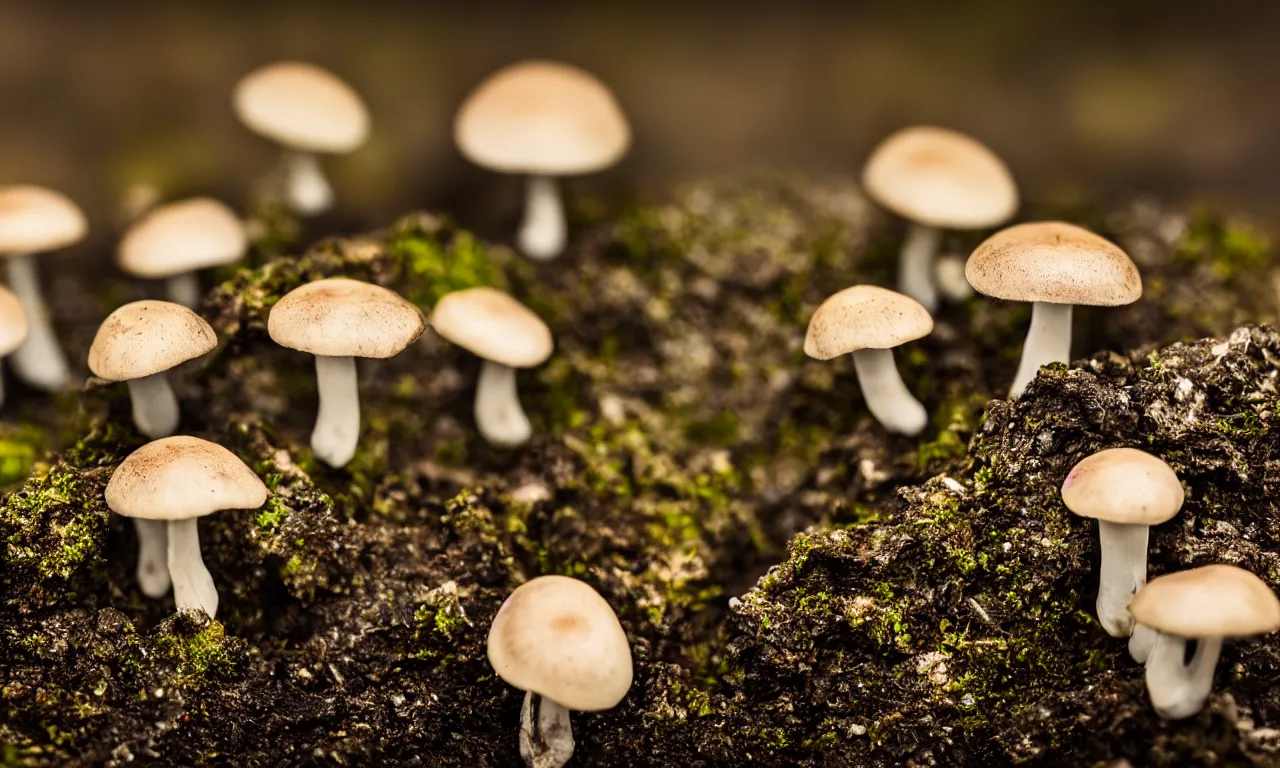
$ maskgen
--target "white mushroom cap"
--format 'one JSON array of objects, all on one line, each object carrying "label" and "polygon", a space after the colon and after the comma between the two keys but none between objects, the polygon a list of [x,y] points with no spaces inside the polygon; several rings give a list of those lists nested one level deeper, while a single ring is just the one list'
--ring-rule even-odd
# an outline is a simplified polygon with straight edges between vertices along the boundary
[{"label": "white mushroom cap", "polygon": [[488,658],[498,675],[512,686],[543,696],[571,710],[592,711],[613,708],[624,698],[633,680],[632,660],[627,637],[610,605],[589,585],[568,577],[552,575],[535,578],[516,589],[506,600],[492,622],[487,641]]},{"label": "white mushroom cap", "polygon": [[1184,499],[1184,490],[1176,474],[1164,461],[1143,451],[1131,448],[1113,448],[1092,454],[1075,465],[1064,481],[1061,492],[1064,505],[1076,515],[1124,524],[1155,525],[1169,520],[1181,509]]},{"label": "white mushroom cap", "polygon": [[1231,565],[1215,564],[1161,576],[1147,583],[1131,601],[1129,608],[1138,622],[1160,632],[1185,638],[1220,637],[1244,637],[1280,630],[1280,604],[1270,587],[1254,574]]},{"label": "white mushroom cap", "polygon": [[547,61],[529,61],[506,67],[482,82],[460,107],[454,126],[455,142],[463,154],[477,164],[496,171],[548,175],[586,173],[614,165],[630,145],[630,130],[618,104],[607,87],[587,71],[565,64]]},{"label": "white mushroom cap", "polygon": [[256,70],[239,81],[234,93],[234,107],[241,121],[252,130],[281,144],[295,149],[314,152],[339,153],[352,151],[364,143],[369,133],[370,120],[366,107],[354,89],[335,75],[317,66],[300,62],[278,62]]},{"label": "white mushroom cap", "polygon": [[84,215],[74,202],[62,194],[45,188],[33,186],[0,186],[0,255],[48,251],[74,244],[86,236],[87,224]]},{"label": "white mushroom cap", "polygon": [[27,338],[30,326],[26,312],[20,301],[14,293],[0,285],[0,357],[7,356],[19,347]]},{"label": "white mushroom cap", "polygon": [[128,517],[171,521],[191,519],[228,509],[256,509],[265,503],[269,491],[255,473],[229,450],[211,442],[188,436],[172,436],[151,442],[134,451],[114,471],[105,491],[106,504],[116,513]]},{"label": "white mushroom cap", "polygon": [[1018,203],[1017,187],[1006,165],[986,146],[966,135],[939,127],[919,126],[904,129],[888,137],[873,151],[864,168],[863,184],[867,192],[882,205],[907,219],[929,226],[958,229],[978,229],[997,225],[1007,220],[1015,213]]},{"label": "white mushroom cap", "polygon": [[1081,227],[1061,222],[1035,222],[1012,226],[993,235],[977,247],[966,264],[966,276],[972,286],[981,293],[997,298],[1016,301],[1101,306],[1116,306],[1132,303],[1142,296],[1142,280],[1137,268],[1124,251],[1109,241]]},{"label": "white mushroom cap", "polygon": [[551,355],[554,347],[551,331],[539,317],[510,295],[490,287],[476,287],[447,294],[438,301],[431,315],[430,324],[440,336],[482,358],[515,368],[533,367],[542,363]]},{"label": "white mushroom cap", "polygon": [[127,274],[142,278],[165,278],[201,269],[233,263],[242,258],[247,246],[247,237],[242,223],[231,209],[219,201],[209,198],[195,198],[154,208],[132,226],[122,239],[117,252],[117,263]]},{"label": "white mushroom cap", "polygon": [[127,304],[112,312],[100,326],[90,349],[88,363],[94,375],[110,381],[126,381],[150,376],[207,353],[217,346],[217,337],[211,326],[193,311],[182,305],[164,301],[144,300]]},{"label": "white mushroom cap", "polygon": [[930,334],[933,328],[933,321],[928,311],[918,302],[905,295],[876,286],[860,285],[845,289],[831,296],[822,303],[810,319],[804,346],[805,353],[813,358],[827,360],[861,349],[889,349]]},{"label": "white mushroom cap", "polygon": [[390,358],[398,354],[421,335],[425,327],[423,316],[417,307],[391,290],[372,284],[346,278],[329,278],[302,285],[287,294],[271,309],[268,319],[268,331],[272,339],[282,346],[320,356],[345,357]]}]

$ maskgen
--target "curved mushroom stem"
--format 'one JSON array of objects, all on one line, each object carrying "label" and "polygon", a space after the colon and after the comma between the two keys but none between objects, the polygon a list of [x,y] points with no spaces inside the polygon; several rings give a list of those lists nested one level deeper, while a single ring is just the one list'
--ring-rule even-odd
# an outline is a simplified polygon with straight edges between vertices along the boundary
[{"label": "curved mushroom stem", "polygon": [[314,153],[299,151],[286,151],[284,159],[284,194],[286,205],[298,215],[314,215],[324,212],[332,206],[334,197],[333,190],[320,166],[318,157]]},{"label": "curved mushroom stem", "polygon": [[567,226],[559,186],[553,177],[534,175],[527,178],[526,203],[524,217],[518,233],[518,245],[523,254],[537,260],[550,260],[558,256],[564,249],[567,237]]},{"label": "curved mushroom stem", "polygon": [[485,359],[478,378],[474,414],[478,430],[488,443],[501,447],[515,447],[527,442],[532,435],[532,426],[520,403],[517,392],[516,369]]},{"label": "curved mushroom stem", "polygon": [[202,296],[199,279],[195,272],[187,272],[169,277],[166,281],[166,293],[170,301],[184,306],[195,311],[199,307]]},{"label": "curved mushroom stem", "polygon": [[1191,663],[1184,664],[1187,639],[1159,632],[1146,665],[1145,678],[1153,707],[1160,716],[1169,719],[1182,719],[1192,716],[1201,710],[1211,691],[1214,672],[1222,647],[1222,637],[1199,638]]},{"label": "curved mushroom stem", "polygon": [[916,300],[932,314],[936,311],[938,304],[938,294],[934,279],[934,262],[941,240],[941,229],[912,222],[907,233],[899,256],[898,283],[900,292]]},{"label": "curved mushroom stem", "polygon": [[571,758],[575,746],[573,737],[569,710],[558,703],[528,691],[523,702],[521,721],[520,753],[529,768],[560,768]]},{"label": "curved mushroom stem", "polygon": [[317,418],[311,438],[311,446],[316,456],[330,466],[337,468],[345,466],[355,454],[360,428],[360,415],[355,357],[333,357],[316,355],[316,364],[319,405]]},{"label": "curved mushroom stem", "polygon": [[6,259],[9,286],[17,296],[26,311],[30,327],[26,341],[11,354],[12,364],[18,376],[32,386],[51,392],[66,389],[70,381],[69,366],[53,329],[41,291],[35,263],[31,254],[15,254]]},{"label": "curved mushroom stem", "polygon": [[863,349],[852,352],[857,377],[867,406],[871,413],[887,431],[913,436],[923,430],[927,423],[927,414],[922,404],[908,391],[899,374],[891,350],[881,349]]},{"label": "curved mushroom stem", "polygon": [[1070,363],[1072,305],[1043,302],[1034,302],[1031,323],[1024,345],[1020,363],[1009,395],[1010,399],[1020,396],[1042,366],[1055,362]]},{"label": "curved mushroom stem", "polygon": [[1158,636],[1157,631],[1138,622],[1134,627],[1128,643],[1128,648],[1131,658],[1139,664],[1145,664],[1149,658]]},{"label": "curved mushroom stem", "polygon": [[127,381],[132,407],[133,420],[139,431],[148,438],[155,439],[171,436],[177,431],[180,417],[179,405],[167,378],[167,373],[163,371],[141,378]]},{"label": "curved mushroom stem", "polygon": [[165,521],[135,518],[133,520],[139,544],[136,578],[142,593],[148,597],[157,598],[163,597],[168,591],[171,584],[167,561],[167,525]]},{"label": "curved mushroom stem", "polygon": [[1099,539],[1101,547],[1101,557],[1098,594],[1096,605],[1098,618],[1104,629],[1113,637],[1128,637],[1133,632],[1135,620],[1127,608],[1134,595],[1146,582],[1149,525],[1115,523],[1099,519]]},{"label": "curved mushroom stem", "polygon": [[211,576],[203,562],[199,544],[197,518],[168,521],[168,568],[173,587],[176,606],[179,611],[187,610],[191,611],[202,610],[212,619],[216,614],[219,598]]}]

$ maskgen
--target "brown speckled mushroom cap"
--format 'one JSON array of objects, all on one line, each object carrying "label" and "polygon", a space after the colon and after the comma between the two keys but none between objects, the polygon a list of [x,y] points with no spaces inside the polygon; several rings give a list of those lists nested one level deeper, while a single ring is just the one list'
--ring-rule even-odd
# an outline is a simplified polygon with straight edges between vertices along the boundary
[{"label": "brown speckled mushroom cap", "polygon": [[967,261],[965,273],[970,284],[980,293],[997,298],[1016,301],[1101,306],[1116,306],[1132,303],[1142,296],[1142,282],[1137,267],[1123,250],[1109,241],[1081,227],[1061,222],[1035,222],[1012,226],[993,235],[977,247]]},{"label": "brown speckled mushroom cap", "polygon": [[144,300],[127,304],[113,311],[99,327],[89,352],[88,365],[95,376],[111,381],[127,381],[155,374],[205,354],[217,346],[216,334],[209,324],[187,307],[167,301]]},{"label": "brown speckled mushroom cap", "polygon": [[257,475],[242,461],[227,449],[212,442],[189,436],[173,436],[150,442],[131,453],[114,471],[105,491],[106,504],[117,514],[128,517],[170,521],[190,519],[229,509],[256,509],[264,504],[269,492]]},{"label": "brown speckled mushroom cap", "polygon": [[490,287],[476,287],[446,294],[436,305],[430,319],[431,325],[440,336],[484,359],[517,368],[531,367],[541,364],[551,355],[554,347],[551,331],[539,317],[510,295]]},{"label": "brown speckled mushroom cap", "polygon": [[1181,509],[1184,499],[1184,490],[1175,472],[1161,459],[1145,452],[1131,448],[1113,448],[1094,453],[1076,464],[1065,479],[1061,491],[1064,505],[1076,515],[1118,523],[1154,525],[1170,520]]},{"label": "brown speckled mushroom cap", "polygon": [[19,347],[26,339],[29,332],[29,321],[25,310],[16,295],[6,288],[0,285],[0,357],[7,356]]},{"label": "brown speckled mushroom cap", "polygon": [[908,296],[876,286],[860,285],[845,289],[831,296],[822,303],[810,319],[804,346],[805,354],[817,359],[826,360],[861,349],[889,349],[930,334],[933,328],[933,319],[921,304]]},{"label": "brown speckled mushroom cap", "polygon": [[0,188],[0,255],[30,253],[52,250],[76,243],[85,236],[87,229],[85,217],[77,205],[62,193],[36,186],[20,185]]},{"label": "brown speckled mushroom cap", "polygon": [[268,320],[268,331],[272,339],[282,346],[320,356],[386,358],[396,356],[420,336],[425,328],[424,318],[417,307],[394,292],[381,286],[346,278],[330,278],[305,284],[288,293],[271,309]]},{"label": "brown speckled mushroom cap", "polygon": [[918,126],[904,129],[891,135],[874,149],[863,170],[863,188],[880,204],[903,217],[928,226],[958,229],[978,229],[997,225],[1009,219],[1018,208],[1018,190],[1006,165],[989,148],[972,138],[956,131],[932,126]]},{"label": "brown speckled mushroom cap", "polygon": [[247,237],[241,221],[229,207],[212,198],[195,198],[158,207],[147,213],[131,227],[122,239],[117,250],[117,264],[128,274],[142,278],[164,278],[211,267],[229,264],[242,259],[247,245]]},{"label": "brown speckled mushroom cap", "polygon": [[1130,603],[1129,609],[1139,623],[1161,632],[1186,638],[1217,637],[1245,637],[1280,630],[1280,604],[1270,587],[1254,574],[1231,565],[1215,564],[1160,576],[1152,580],[1140,589]]},{"label": "brown speckled mushroom cap", "polygon": [[352,151],[364,143],[369,133],[369,116],[363,101],[352,87],[329,71],[308,63],[288,61],[267,65],[245,76],[236,86],[233,97],[235,110],[242,122],[252,130],[290,148],[312,152],[339,153]]}]

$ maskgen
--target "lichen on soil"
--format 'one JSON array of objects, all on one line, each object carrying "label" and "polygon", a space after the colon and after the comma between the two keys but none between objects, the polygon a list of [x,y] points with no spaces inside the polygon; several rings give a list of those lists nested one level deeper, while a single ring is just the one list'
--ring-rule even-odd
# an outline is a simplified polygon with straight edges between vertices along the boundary
[{"label": "lichen on soil", "polygon": [[[171,600],[145,600],[135,585],[133,529],[108,512],[101,494],[114,466],[143,441],[128,422],[127,399],[118,388],[91,384],[75,417],[53,421],[51,407],[16,407],[0,429],[0,481],[10,485],[0,509],[0,765],[519,765],[516,729],[522,695],[496,678],[484,655],[486,628],[507,593],[532,576],[558,572],[588,581],[613,605],[634,646],[635,685],[615,710],[573,714],[577,765],[739,766],[1056,765],[1280,765],[1280,637],[1228,644],[1206,711],[1179,724],[1160,721],[1148,706],[1140,670],[1091,615],[1098,557],[1093,526],[1066,513],[1056,492],[1072,463],[1103,447],[1134,445],[1166,458],[1188,488],[1184,512],[1152,531],[1152,574],[1213,562],[1237,563],[1280,587],[1278,369],[1276,256],[1257,230],[1207,211],[1169,210],[1149,201],[1074,218],[1121,242],[1143,271],[1147,297],[1131,307],[1078,312],[1077,351],[1100,351],[1070,367],[1050,366],[1017,402],[1004,402],[1029,308],[977,297],[942,310],[934,335],[898,351],[905,379],[934,415],[919,440],[886,435],[866,414],[848,361],[812,362],[801,351],[806,319],[825,295],[857,282],[889,283],[901,230],[848,183],[769,174],[698,183],[584,226],[561,261],[535,265],[432,214],[411,214],[384,230],[298,248],[272,234],[249,267],[221,275],[202,308],[223,341],[215,354],[176,373],[186,431],[228,445],[264,478],[273,495],[261,510],[215,514],[201,521],[202,549],[223,600],[217,620],[174,614]],[[310,279],[341,274],[390,286],[427,310],[446,292],[479,284],[507,289],[540,314],[556,333],[556,356],[520,377],[521,394],[539,435],[521,451],[490,449],[476,434],[469,413],[479,361],[430,334],[395,360],[360,362],[364,431],[356,458],[342,471],[319,465],[306,445],[316,403],[311,358],[271,343],[265,315],[283,293]],[[982,234],[949,236],[946,250],[966,254]],[[92,333],[79,328],[67,340],[79,360]],[[62,321],[84,312],[53,305]]]}]

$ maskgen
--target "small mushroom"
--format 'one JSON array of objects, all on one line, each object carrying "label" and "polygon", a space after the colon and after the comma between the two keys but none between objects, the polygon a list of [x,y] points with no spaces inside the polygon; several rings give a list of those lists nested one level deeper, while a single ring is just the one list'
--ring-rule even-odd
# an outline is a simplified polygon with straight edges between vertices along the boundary
[{"label": "small mushroom", "polygon": [[966,262],[966,277],[977,292],[1000,299],[1033,302],[1032,320],[1009,397],[1019,397],[1044,364],[1070,361],[1072,305],[1117,306],[1132,303],[1142,296],[1142,280],[1137,268],[1123,250],[1101,237],[1078,226],[1060,222],[1041,222],[1016,225],[998,232],[979,245]]},{"label": "small mushroom", "polygon": [[575,750],[569,710],[596,711],[613,708],[625,697],[634,676],[628,639],[610,605],[591,586],[570,577],[552,575],[535,578],[517,588],[505,601],[493,620],[487,639],[487,656],[496,673],[507,683],[526,692],[521,717],[520,753],[530,768],[558,768],[568,761]]},{"label": "small mushroom", "polygon": [[268,320],[268,331],[272,339],[282,346],[315,355],[319,409],[311,440],[312,448],[318,458],[333,467],[344,467],[355,453],[360,427],[360,417],[356,357],[387,359],[396,356],[421,335],[425,327],[423,316],[417,307],[392,291],[377,285],[345,278],[330,278],[305,284],[288,293],[271,309]]},{"label": "small mushroom", "polygon": [[47,391],[61,391],[70,383],[69,365],[54,332],[42,294],[33,254],[69,246],[82,240],[88,228],[82,212],[70,199],[55,191],[35,186],[0,187],[0,256],[6,257],[8,284],[24,306],[29,324],[29,332],[25,342],[12,354],[12,363],[16,373],[29,384]]},{"label": "small mushroom", "polygon": [[[178,610],[202,610],[212,618],[218,608],[218,594],[200,553],[197,518],[219,511],[233,509],[256,509],[264,504],[269,492],[257,475],[230,451],[216,444],[191,436],[173,436],[150,442],[131,453],[114,471],[105,490],[106,503],[115,513],[127,517],[164,522],[167,528],[167,564]],[[154,546],[155,541],[146,541],[141,546]]]},{"label": "small mushroom", "polygon": [[[0,358],[7,357],[23,344],[28,335],[30,327],[26,312],[17,296],[6,288],[0,285]],[[0,405],[4,400],[4,389],[3,376],[0,376]]]},{"label": "small mushroom", "polygon": [[532,435],[532,426],[520,403],[517,390],[516,369],[536,366],[544,362],[553,352],[553,340],[550,330],[540,318],[511,296],[493,288],[477,287],[447,294],[435,306],[430,319],[431,326],[443,338],[466,349],[484,360],[478,379],[474,413],[478,430],[487,441],[496,446],[513,447],[527,442]]},{"label": "small mushroom", "polygon": [[243,224],[229,207],[211,198],[195,198],[161,206],[146,213],[126,233],[117,250],[117,263],[124,272],[140,279],[166,279],[168,296],[171,301],[193,309],[198,306],[201,295],[197,270],[231,264],[243,258],[247,245],[247,238]]},{"label": "small mushroom", "polygon": [[462,153],[475,164],[498,172],[527,175],[526,209],[517,240],[521,251],[531,258],[549,261],[565,249],[566,223],[560,192],[554,177],[590,173],[612,166],[626,153],[630,143],[630,129],[610,90],[589,72],[566,64],[547,61],[527,61],[504,68],[483,81],[461,106],[454,123],[454,140]]},{"label": "small mushroom", "polygon": [[861,285],[845,289],[829,297],[815,312],[809,322],[804,347],[806,355],[821,360],[829,360],[844,354],[852,353],[856,374],[868,409],[886,430],[910,436],[918,434],[927,424],[927,414],[923,406],[906,388],[895,365],[892,348],[927,335],[933,330],[933,321],[928,311],[912,298],[880,287]]},{"label": "small mushroom", "polygon": [[363,145],[369,133],[370,121],[366,107],[357,92],[333,73],[311,64],[299,62],[279,62],[262,67],[243,78],[235,88],[233,99],[237,115],[248,128],[284,147],[284,187],[286,204],[299,215],[314,215],[331,208],[334,192],[318,163],[317,153],[348,153]]},{"label": "small mushroom", "polygon": [[1129,610],[1130,601],[1146,582],[1149,527],[1167,521],[1176,515],[1184,502],[1184,491],[1175,472],[1161,459],[1134,448],[1113,448],[1092,454],[1075,465],[1065,478],[1061,491],[1064,504],[1073,514],[1098,520],[1101,555],[1098,594],[1096,604],[1097,616],[1104,629],[1113,637],[1129,637],[1134,629],[1134,619]]},{"label": "small mushroom", "polygon": [[1018,189],[1006,165],[988,148],[971,137],[949,129],[919,125],[895,132],[874,149],[863,170],[863,185],[869,195],[881,205],[912,222],[899,259],[898,290],[920,302],[930,313],[936,310],[938,298],[933,265],[943,229],[983,229],[999,225],[1012,217],[1018,206]]},{"label": "small mushroom", "polygon": [[[1225,637],[1247,637],[1280,630],[1280,602],[1270,588],[1254,574],[1231,565],[1218,564],[1200,567],[1155,578],[1138,592],[1130,607],[1138,622],[1158,633],[1146,664],[1145,677],[1150,698],[1157,713],[1166,719],[1184,719],[1201,710],[1211,691],[1214,672]],[[1190,664],[1185,662],[1188,641],[1197,642]]]}]

